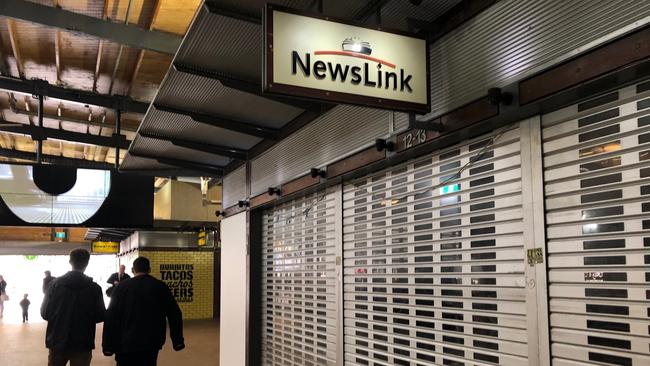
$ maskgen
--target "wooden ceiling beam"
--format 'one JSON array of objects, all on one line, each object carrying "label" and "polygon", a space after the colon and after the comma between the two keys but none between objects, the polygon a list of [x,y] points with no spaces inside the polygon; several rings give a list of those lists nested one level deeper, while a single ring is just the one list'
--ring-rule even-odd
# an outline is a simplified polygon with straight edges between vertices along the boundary
[{"label": "wooden ceiling beam", "polygon": [[98,94],[87,91],[60,87],[48,83],[42,80],[29,80],[7,77],[0,77],[0,89],[8,90],[31,95],[38,95],[42,94],[52,98],[103,107],[113,109],[119,109],[126,112],[131,112],[145,114],[150,104],[148,103],[139,102],[123,96],[111,96],[102,94]]},{"label": "wooden ceiling beam", "polygon": [[167,54],[175,54],[181,42],[182,37],[167,33],[146,30],[137,26],[105,20],[45,5],[38,4],[23,0],[15,0],[11,1],[0,1],[0,15],[7,17],[61,29],[65,31],[71,31],[111,41],[120,44],[141,49],[146,49]]},{"label": "wooden ceiling beam", "polygon": [[[63,157],[52,155],[42,154],[42,162],[56,165],[71,166],[79,168],[111,170],[115,168],[113,164],[103,163],[80,159]],[[32,162],[36,162],[36,153],[14,149],[0,149],[0,156],[7,158],[18,159]]]},{"label": "wooden ceiling beam", "polygon": [[[136,64],[133,72],[131,76],[126,94],[128,96],[130,96],[135,82],[139,73],[142,63],[144,57],[145,49],[140,49],[138,53]],[[161,6],[162,0],[154,0],[155,2],[149,24],[145,27],[151,31],[154,23],[158,15]]]},{"label": "wooden ceiling beam", "polygon": [[[97,85],[101,63],[102,56],[104,43],[103,39],[98,39],[98,50],[95,65],[95,69],[93,83],[93,92],[96,93],[97,91]],[[102,14],[102,20],[106,20],[108,9],[108,0],[104,0],[104,4]]]},{"label": "wooden ceiling beam", "polygon": [[17,134],[30,136],[34,139],[54,139],[93,145],[107,147],[113,147],[117,146],[123,149],[127,149],[131,141],[127,140],[125,136],[121,135],[105,136],[75,132],[66,130],[62,130],[40,127],[17,123],[13,123],[4,121],[0,121],[0,131]]},{"label": "wooden ceiling beam", "polygon": [[16,64],[20,78],[25,79],[24,66],[22,59],[18,42],[16,38],[15,27],[15,22],[11,19],[7,19],[7,23],[9,36],[13,54],[16,61]]},{"label": "wooden ceiling beam", "polygon": [[61,76],[61,70],[60,45],[60,33],[58,30],[54,32],[55,42],[55,54],[56,76],[56,84],[58,85],[62,85]]},{"label": "wooden ceiling beam", "polygon": [[0,34],[0,75],[7,76],[11,76],[10,74],[10,70],[6,59],[6,55],[4,51],[2,38]]},{"label": "wooden ceiling beam", "polygon": [[100,38],[98,46],[98,50],[96,59],[94,76],[93,83],[93,92],[97,94],[97,84],[99,76],[100,69],[103,50],[104,42]]}]

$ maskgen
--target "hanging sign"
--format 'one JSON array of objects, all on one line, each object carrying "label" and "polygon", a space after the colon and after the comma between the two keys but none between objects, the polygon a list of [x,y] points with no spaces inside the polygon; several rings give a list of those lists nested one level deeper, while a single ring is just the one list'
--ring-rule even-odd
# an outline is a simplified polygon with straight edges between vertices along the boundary
[{"label": "hanging sign", "polygon": [[120,244],[119,242],[101,241],[93,241],[91,244],[91,252],[94,253],[111,254],[115,254],[119,252],[119,248]]},{"label": "hanging sign", "polygon": [[206,231],[201,231],[198,233],[197,244],[200,247],[202,247],[206,245]]},{"label": "hanging sign", "polygon": [[411,112],[426,113],[430,111],[429,66],[428,47],[426,39],[411,34],[390,32],[298,12],[268,4],[265,14],[265,67],[264,88],[266,92],[336,102]]}]

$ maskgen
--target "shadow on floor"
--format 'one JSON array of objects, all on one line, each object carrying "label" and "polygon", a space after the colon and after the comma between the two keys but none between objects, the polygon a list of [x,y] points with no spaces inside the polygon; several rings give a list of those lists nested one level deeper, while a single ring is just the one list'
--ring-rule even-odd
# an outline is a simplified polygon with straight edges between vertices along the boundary
[{"label": "shadow on floor", "polygon": [[[219,327],[217,321],[209,320],[189,320],[184,322],[184,335],[187,348],[180,352],[173,352],[168,338],[159,358],[158,366],[176,366],[180,365],[197,366],[217,366],[219,362]],[[0,366],[42,366],[47,364],[47,350],[44,344],[46,323],[26,324],[7,324],[0,321],[0,339],[2,343],[0,350]],[[100,347],[101,343],[102,323],[97,326],[96,349],[93,354],[92,366],[104,366],[115,365],[114,359],[103,356]]]}]

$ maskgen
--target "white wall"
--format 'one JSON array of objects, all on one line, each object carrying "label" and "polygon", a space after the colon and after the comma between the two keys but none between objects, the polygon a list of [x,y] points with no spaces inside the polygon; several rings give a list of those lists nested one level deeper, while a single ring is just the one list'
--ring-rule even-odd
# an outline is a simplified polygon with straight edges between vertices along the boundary
[{"label": "white wall", "polygon": [[221,240],[222,244],[221,257],[221,299],[220,322],[220,365],[227,366],[245,366],[246,361],[247,307],[247,284],[248,280],[247,267],[247,234],[246,212],[223,219],[221,223]]}]

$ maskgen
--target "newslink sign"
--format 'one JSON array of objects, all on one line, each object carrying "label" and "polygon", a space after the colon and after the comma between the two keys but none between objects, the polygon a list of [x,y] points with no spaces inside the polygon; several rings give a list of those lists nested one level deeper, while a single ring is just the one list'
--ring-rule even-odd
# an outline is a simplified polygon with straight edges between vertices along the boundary
[{"label": "newslink sign", "polygon": [[296,11],[269,5],[265,14],[265,92],[359,105],[421,113],[426,113],[430,111],[428,51],[426,40],[417,36],[388,32],[362,26],[357,26],[320,17],[304,15]]}]

